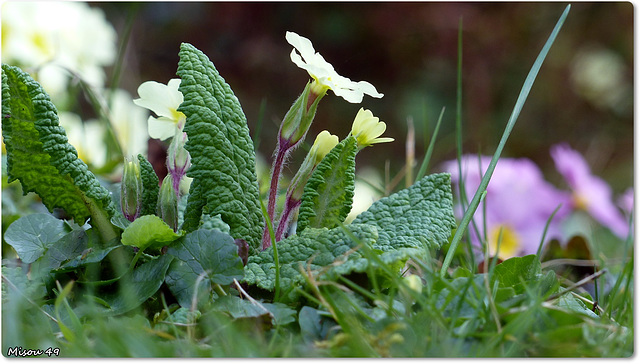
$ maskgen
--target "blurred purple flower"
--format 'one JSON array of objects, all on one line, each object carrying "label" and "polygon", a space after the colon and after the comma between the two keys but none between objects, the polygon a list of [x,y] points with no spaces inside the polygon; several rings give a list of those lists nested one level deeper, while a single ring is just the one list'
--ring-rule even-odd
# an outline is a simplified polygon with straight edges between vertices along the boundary
[{"label": "blurred purple flower", "polygon": [[623,211],[627,216],[630,216],[633,211],[634,207],[634,191],[632,187],[630,187],[620,196],[618,197],[617,204]]},{"label": "blurred purple flower", "polygon": [[571,196],[570,207],[575,210],[585,210],[597,221],[609,229],[617,236],[621,238],[626,238],[629,231],[629,227],[628,223],[621,212],[614,204],[612,200],[612,191],[609,185],[605,181],[598,177],[591,174],[590,168],[583,156],[576,151],[570,148],[566,143],[551,146],[550,153],[555,163],[556,168],[560,174],[564,177],[571,190]]},{"label": "blurred purple flower", "polygon": [[[489,245],[490,254],[494,255],[500,235],[502,234],[498,256],[502,259],[536,253],[549,217],[560,204],[566,205],[570,196],[554,187],[545,180],[540,170],[531,160],[523,158],[519,159],[501,158],[497,164],[487,189],[487,193],[485,197],[487,233],[486,238]],[[467,155],[462,157],[462,172],[467,200],[470,201],[479,186],[482,176],[490,163],[491,157],[485,156]],[[478,237],[485,237],[483,226],[483,207],[482,202],[474,216],[476,230],[472,224],[469,228],[469,234],[473,245],[478,248],[479,256],[483,255]],[[560,237],[559,219],[568,212],[568,208],[561,208],[549,225],[546,238]],[[458,193],[459,174],[457,160],[444,163],[444,170],[452,174],[452,181],[456,186],[453,193]],[[458,203],[456,210],[457,217],[461,217],[464,212]]]}]

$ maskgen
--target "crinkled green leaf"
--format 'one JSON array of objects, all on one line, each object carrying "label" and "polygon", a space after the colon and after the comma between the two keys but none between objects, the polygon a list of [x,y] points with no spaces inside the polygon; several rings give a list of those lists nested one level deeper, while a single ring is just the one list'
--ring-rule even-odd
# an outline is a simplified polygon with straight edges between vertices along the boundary
[{"label": "crinkled green leaf", "polygon": [[132,273],[126,275],[119,280],[117,285],[118,287],[115,292],[101,297],[109,305],[110,309],[104,311],[106,314],[115,315],[127,312],[137,307],[156,293],[164,281],[167,270],[174,257],[170,255],[166,254],[143,264],[135,268]]},{"label": "crinkled green leaf", "polygon": [[169,244],[179,238],[183,234],[174,232],[172,228],[161,219],[153,214],[139,217],[135,220],[126,228],[122,234],[122,244],[127,245],[134,246],[144,250],[148,248],[160,248]]},{"label": "crinkled green leaf", "polygon": [[337,226],[344,221],[351,209],[353,202],[355,178],[355,158],[358,151],[356,140],[353,136],[349,136],[334,147],[321,161],[305,186],[300,205],[297,229],[297,233],[301,232],[307,227],[320,228],[325,227],[330,229]]},{"label": "crinkled green leaf", "polygon": [[167,284],[181,306],[190,308],[193,297],[196,292],[196,283],[201,275],[200,282],[197,287],[198,301],[210,294],[212,284],[230,285],[234,278],[240,280],[244,274],[242,260],[238,255],[237,248],[233,238],[227,234],[214,230],[199,229],[188,234],[170,247],[166,253],[176,257],[169,270],[166,277]]},{"label": "crinkled green leaf", "polygon": [[59,240],[68,233],[63,220],[60,220],[51,215],[42,213],[23,216],[8,227],[4,236],[5,241],[15,249],[21,260],[25,263],[32,263],[45,254],[51,245]]},{"label": "crinkled green leaf", "polygon": [[157,204],[159,192],[159,179],[154,170],[150,162],[142,155],[139,153],[137,157],[140,163],[140,173],[143,185],[142,196],[142,203],[140,215],[152,215],[156,213]]},{"label": "crinkled green leaf", "polygon": [[231,236],[247,241],[254,248],[259,246],[263,224],[263,220],[259,203],[258,187],[255,169],[255,154],[244,114],[237,98],[206,55],[192,45],[183,43],[179,53],[180,59],[177,73],[181,80],[179,90],[184,96],[184,101],[178,109],[186,115],[187,119],[184,130],[189,137],[185,147],[190,153],[192,164],[186,175],[193,178],[183,229],[192,231],[198,228],[202,214],[220,215],[223,221],[229,225]]},{"label": "crinkled green leaf", "polygon": [[78,158],[76,149],[68,142],[65,131],[59,124],[56,108],[51,102],[49,97],[39,84],[19,68],[2,64],[2,106],[3,120],[2,131],[7,153],[7,170],[9,181],[20,180],[24,193],[36,192],[50,211],[57,207],[62,208],[78,223],[82,225],[90,218],[106,222],[115,211],[113,202],[107,189],[101,186],[96,178],[88,169],[85,163]]},{"label": "crinkled green leaf", "polygon": [[[310,228],[305,229],[302,233],[282,240],[278,244],[280,271],[280,278],[281,291],[286,292],[297,286],[304,285],[305,279],[300,271],[309,269],[313,274],[321,273],[322,279],[354,272],[361,272],[367,269],[369,262],[356,248],[360,242],[372,246],[378,237],[377,230],[374,226],[360,224],[356,225],[352,224],[344,228],[338,227],[330,230],[325,228],[320,229]],[[245,282],[272,291],[275,287],[275,267],[272,246],[256,255],[250,256],[245,267]],[[353,240],[351,235],[355,236],[358,242]],[[344,230],[348,228],[349,234]]]},{"label": "crinkled green leaf", "polygon": [[373,247],[382,251],[397,250],[404,248],[413,248],[425,250],[429,248],[438,248],[448,241],[452,231],[456,226],[456,221],[453,214],[453,203],[450,176],[447,172],[426,176],[412,186],[375,202],[368,210],[360,214],[353,222],[369,224],[378,227],[379,239]]}]

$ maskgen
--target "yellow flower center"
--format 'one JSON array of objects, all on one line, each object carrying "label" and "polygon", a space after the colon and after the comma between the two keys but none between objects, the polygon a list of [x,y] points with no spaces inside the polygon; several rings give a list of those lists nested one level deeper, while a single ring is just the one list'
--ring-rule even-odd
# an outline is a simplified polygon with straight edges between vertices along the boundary
[{"label": "yellow flower center", "polygon": [[580,194],[574,192],[573,197],[573,201],[575,205],[575,208],[581,210],[587,210],[588,206],[588,199],[584,196]]},{"label": "yellow flower center", "polygon": [[517,232],[512,228],[506,225],[495,225],[490,231],[488,236],[489,242],[489,251],[492,256],[496,255],[496,250],[499,258],[503,260],[516,256],[520,250],[521,244],[521,239]]},{"label": "yellow flower center", "polygon": [[38,32],[34,34],[33,34],[31,38],[31,40],[37,49],[41,52],[48,57],[54,56],[53,55],[53,51],[44,34]]},{"label": "yellow flower center", "polygon": [[184,124],[185,119],[186,121],[186,115],[183,113],[176,110],[178,109],[170,108],[172,116],[171,119],[177,124]]}]

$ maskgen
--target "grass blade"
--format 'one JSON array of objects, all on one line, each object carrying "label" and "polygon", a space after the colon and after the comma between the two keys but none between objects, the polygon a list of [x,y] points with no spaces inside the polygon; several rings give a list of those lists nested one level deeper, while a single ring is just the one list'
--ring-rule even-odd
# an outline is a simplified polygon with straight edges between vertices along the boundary
[{"label": "grass blade", "polygon": [[470,203],[469,207],[465,213],[459,226],[452,240],[451,245],[446,256],[439,274],[444,277],[450,264],[457,246],[479,204],[481,195],[486,189],[502,151],[519,115],[531,89],[538,73],[546,57],[570,10],[570,5],[568,5],[561,16],[544,46],[538,56],[525,80],[511,115],[496,150],[476,192]]},{"label": "grass blade", "polygon": [[437,136],[441,123],[445,109],[444,107],[443,107],[439,116],[428,147],[424,158],[418,173],[416,176],[416,181],[421,179],[426,173],[430,160],[434,147]]}]

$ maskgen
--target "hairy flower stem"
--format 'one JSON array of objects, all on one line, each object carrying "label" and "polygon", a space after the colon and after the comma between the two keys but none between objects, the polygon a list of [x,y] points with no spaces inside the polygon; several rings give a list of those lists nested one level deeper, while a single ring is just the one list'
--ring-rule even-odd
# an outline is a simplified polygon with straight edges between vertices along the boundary
[{"label": "hairy flower stem", "polygon": [[288,229],[291,218],[295,212],[301,204],[301,200],[296,199],[289,195],[287,196],[285,204],[284,209],[280,218],[275,235],[275,240],[279,241],[283,238],[285,233]]},{"label": "hairy flower stem", "polygon": [[[267,209],[268,219],[273,222],[275,217],[276,201],[279,181],[282,173],[282,168],[287,157],[295,145],[290,144],[288,141],[280,139],[276,148],[276,157],[274,160],[271,173],[271,179],[270,186]],[[262,250],[266,249],[271,246],[271,242],[267,227],[264,227],[262,242]]]}]

